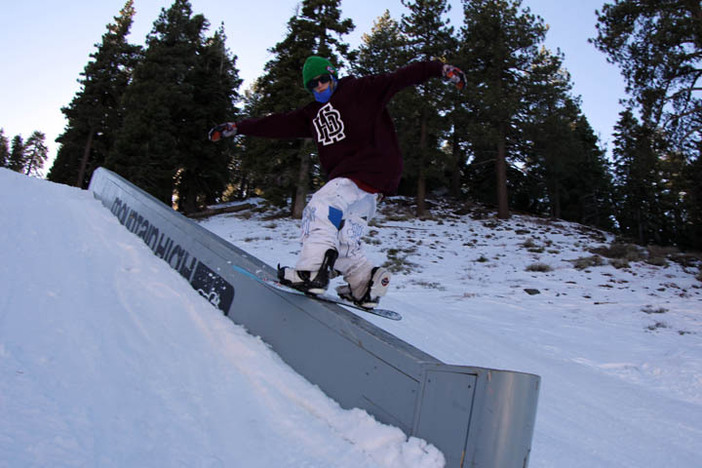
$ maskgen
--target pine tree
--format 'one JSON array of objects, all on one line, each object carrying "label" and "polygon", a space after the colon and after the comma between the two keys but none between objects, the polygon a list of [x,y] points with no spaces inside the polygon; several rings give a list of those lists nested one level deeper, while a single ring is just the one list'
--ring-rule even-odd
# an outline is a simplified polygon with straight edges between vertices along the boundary
[{"label": "pine tree", "polygon": [[391,17],[389,10],[385,11],[374,23],[370,33],[363,33],[361,40],[361,44],[355,52],[356,59],[352,65],[353,73],[361,76],[391,72],[404,65],[409,61],[408,41],[402,31],[399,23]]},{"label": "pine tree", "polygon": [[699,183],[690,184],[685,175],[686,167],[690,165],[685,154],[675,149],[669,145],[667,140],[663,140],[666,144],[659,147],[659,162],[661,186],[658,203],[660,207],[659,237],[656,241],[665,245],[677,245],[685,248],[686,238],[685,231],[689,229],[686,220],[690,218],[690,212],[694,212],[694,207],[690,206],[687,199],[689,190]]},{"label": "pine tree", "polygon": [[135,13],[132,0],[128,0],[113,23],[109,24],[100,44],[96,44],[97,51],[90,55],[92,59],[81,74],[81,88],[69,105],[61,109],[67,120],[65,131],[56,139],[60,146],[55,160],[47,176],[49,180],[86,188],[94,170],[103,164],[108,153],[114,144],[115,134],[122,122],[121,101],[133,70],[140,56],[141,48],[128,43],[126,39],[132,24]]},{"label": "pine tree", "polygon": [[10,153],[8,161],[6,167],[16,172],[20,172],[24,169],[25,163],[25,152],[24,154],[25,147],[23,139],[20,135],[16,135],[12,141]]},{"label": "pine tree", "polygon": [[33,175],[39,177],[41,169],[43,168],[48,156],[48,148],[45,143],[45,134],[39,131],[34,131],[25,144],[24,153],[24,166],[23,170],[26,175]]},{"label": "pine tree", "polygon": [[[288,21],[288,35],[269,51],[275,57],[265,65],[265,73],[257,80],[245,111],[250,116],[254,117],[276,112],[286,112],[310,103],[311,97],[302,84],[301,73],[304,62],[310,55],[326,56],[339,69],[354,57],[348,45],[341,40],[342,36],[352,31],[354,26],[350,19],[341,19],[340,0],[304,0],[300,6],[298,13]],[[255,177],[264,189],[264,196],[278,204],[284,204],[288,196],[293,198],[292,215],[297,218],[301,217],[307,194],[311,184],[321,184],[320,168],[312,163],[316,152],[311,141],[285,140],[266,140],[247,137],[244,141],[245,149],[242,166],[254,168]]]},{"label": "pine tree", "polygon": [[474,155],[473,166],[474,175],[480,172],[490,173],[486,163],[494,161],[498,216],[503,219],[509,217],[508,183],[508,164],[515,156],[519,136],[514,134],[517,118],[523,110],[526,97],[526,88],[530,78],[526,72],[531,69],[538,56],[539,44],[543,42],[546,30],[542,19],[531,14],[529,9],[521,10],[521,0],[463,0],[464,14],[464,25],[462,29],[462,52],[469,83],[467,96],[468,106],[474,114],[474,124],[471,129],[476,135],[471,144]]},{"label": "pine tree", "polygon": [[212,145],[207,141],[207,131],[216,122],[235,118],[232,101],[236,98],[235,88],[240,84],[233,61],[224,48],[224,36],[221,30],[211,39],[205,39],[204,34],[210,24],[202,14],[193,15],[190,1],[176,0],[169,9],[163,9],[147,39],[147,47],[143,59],[135,69],[133,80],[124,95],[124,123],[117,136],[116,143],[106,162],[106,166],[113,169],[167,204],[171,204],[177,191],[179,210],[194,211],[205,201],[216,199],[224,187],[230,144]]},{"label": "pine tree", "polygon": [[598,140],[580,108],[579,99],[573,98],[570,76],[563,66],[563,57],[559,50],[556,54],[543,47],[532,66],[526,90],[525,109],[517,123],[522,130],[521,137],[525,144],[523,166],[530,180],[514,192],[515,207],[523,210],[542,211],[541,205],[545,204],[549,214],[555,217],[609,228],[608,217],[612,214],[610,197],[611,181],[605,153],[598,145]]},{"label": "pine tree", "polygon": [[692,200],[700,183],[688,175],[695,172],[702,139],[702,100],[700,82],[702,75],[702,6],[698,0],[678,0],[648,1],[618,0],[612,4],[605,4],[598,16],[598,36],[592,40],[596,47],[607,54],[610,61],[619,65],[627,83],[627,91],[632,95],[627,105],[638,111],[641,122],[634,133],[641,141],[631,142],[632,133],[625,133],[616,144],[622,147],[637,147],[639,156],[648,153],[658,158],[659,177],[656,181],[654,199],[642,198],[637,210],[649,210],[627,224],[629,229],[638,228],[637,239],[691,245],[689,233],[702,231],[701,225],[690,224],[690,219],[699,219],[697,206]]},{"label": "pine tree", "polygon": [[[444,123],[440,117],[439,112],[443,88],[434,80],[417,87],[422,98],[414,130],[419,136],[419,143],[415,151],[405,154],[405,175],[416,180],[417,217],[426,216],[427,177],[438,175],[431,172],[432,168],[443,167],[443,154],[438,149]],[[402,4],[410,10],[409,14],[402,17],[402,29],[409,41],[408,52],[414,58],[420,60],[429,60],[434,57],[444,58],[450,50],[455,48],[452,36],[453,29],[444,17],[451,7],[446,0],[402,0]]]},{"label": "pine tree", "polygon": [[4,129],[0,128],[0,167],[5,167],[8,163],[10,155],[9,142],[7,138],[4,134]]},{"label": "pine tree", "polygon": [[570,202],[564,208],[564,216],[570,220],[610,230],[613,229],[614,210],[613,185],[610,165],[605,152],[599,145],[599,140],[585,116],[579,110],[571,128],[576,144],[575,158],[567,177],[565,184]]},{"label": "pine tree", "polygon": [[147,38],[147,47],[143,59],[135,69],[133,79],[123,98],[124,112],[124,123],[117,135],[116,142],[106,161],[106,166],[112,169],[165,203],[172,204],[174,182],[178,169],[178,143],[181,139],[179,131],[186,131],[187,112],[192,107],[188,101],[191,94],[190,83],[186,82],[187,73],[194,65],[196,51],[205,19],[201,16],[193,17],[189,1],[176,0],[167,11],[164,7]]},{"label": "pine tree", "polygon": [[[576,104],[568,97],[571,89],[570,76],[563,70],[563,57],[559,54],[553,54],[548,50],[542,47],[531,71],[531,78],[527,84],[528,104],[524,118],[520,120],[520,126],[524,131],[524,137],[530,144],[525,166],[530,176],[536,178],[538,186],[543,186],[543,191],[529,194],[533,204],[546,202],[549,206],[550,216],[562,217],[561,198],[567,188],[564,184],[568,169],[569,160],[574,153],[576,144],[571,129],[577,113],[573,111]],[[522,194],[521,199],[527,198]]]},{"label": "pine tree", "polygon": [[[226,36],[223,24],[212,38],[205,40],[198,53],[198,65],[192,70],[190,78],[193,84],[193,93],[194,107],[189,116],[192,129],[203,129],[210,128],[214,122],[222,122],[236,119],[237,113],[234,103],[239,100],[238,90],[242,81],[235,66],[236,60],[225,47]],[[200,210],[205,205],[218,202],[229,181],[229,167],[235,144],[229,139],[216,145],[202,142],[206,132],[200,134],[193,134],[191,139],[184,139],[180,147],[182,160],[175,186],[178,196],[179,208],[187,214]]]},{"label": "pine tree", "polygon": [[642,118],[647,125],[654,127],[661,125],[673,139],[675,145],[680,149],[699,140],[702,126],[699,116],[702,115],[702,101],[700,83],[702,72],[702,7],[698,0],[664,0],[654,1],[618,0],[613,4],[604,4],[602,12],[598,12],[597,37],[592,41],[600,50],[608,55],[610,61],[619,65],[627,82],[628,88],[642,112]]},{"label": "pine tree", "polygon": [[629,108],[620,113],[620,118],[615,128],[615,145],[613,149],[616,197],[618,202],[616,218],[622,232],[626,235],[635,239],[640,243],[645,244],[652,241],[660,244],[660,229],[664,220],[661,211],[660,197],[662,184],[655,132],[645,125],[641,124]]}]

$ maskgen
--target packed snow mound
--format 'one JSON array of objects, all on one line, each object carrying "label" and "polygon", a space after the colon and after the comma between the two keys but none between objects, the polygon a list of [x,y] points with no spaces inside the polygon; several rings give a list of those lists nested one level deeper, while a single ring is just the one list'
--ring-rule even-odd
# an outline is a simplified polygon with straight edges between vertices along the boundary
[{"label": "packed snow mound", "polygon": [[[368,257],[394,270],[391,286],[381,305],[403,313],[403,320],[396,323],[370,317],[371,322],[446,363],[531,372],[542,377],[530,467],[628,467],[655,466],[698,467],[702,452],[702,368],[702,287],[699,256],[662,249],[636,247],[599,230],[559,220],[518,215],[502,221],[484,207],[432,200],[428,219],[416,220],[412,200],[396,196],[382,202],[378,217],[372,222],[366,240]],[[283,216],[260,200],[247,200],[245,210],[200,220],[201,225],[270,264],[294,264],[299,248],[299,221]]]},{"label": "packed snow mound", "polygon": [[436,448],[393,427],[380,424],[362,410],[345,410],[288,367],[267,345],[227,319],[164,262],[155,257],[139,238],[129,233],[89,192],[23,176],[0,168],[0,208],[2,257],[0,282],[3,293],[0,297],[0,467],[35,466],[195,466],[422,467],[443,467],[444,457]]}]

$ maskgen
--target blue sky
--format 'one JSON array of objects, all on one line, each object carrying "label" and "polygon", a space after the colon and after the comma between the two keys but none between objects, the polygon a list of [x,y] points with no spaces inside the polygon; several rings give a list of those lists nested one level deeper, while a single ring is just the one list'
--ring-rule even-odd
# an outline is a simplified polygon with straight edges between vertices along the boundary
[{"label": "blue sky", "polygon": [[[51,158],[55,157],[57,146],[54,139],[62,133],[66,123],[60,108],[69,104],[79,88],[77,80],[109,23],[119,14],[126,0],[74,0],[69,2],[25,0],[5,3],[0,20],[0,59],[3,70],[0,74],[0,125],[9,139],[20,133],[26,140],[35,129],[46,133]],[[586,41],[595,36],[596,10],[601,9],[606,0],[523,0],[522,5],[543,18],[550,28],[545,45],[552,50],[560,48],[565,55],[565,63],[574,84],[574,94],[582,97],[582,109],[603,143],[611,147],[611,134],[621,108],[618,101],[625,96],[624,84],[617,67],[607,63],[606,57]],[[228,39],[228,48],[236,55],[241,78],[245,80],[242,90],[261,74],[265,64],[271,57],[267,51],[285,36],[287,22],[294,14],[298,0],[259,0],[255,2],[210,0],[191,0],[194,13],[202,13],[211,22],[211,32],[223,22]],[[355,47],[359,44],[361,35],[370,31],[374,21],[388,8],[392,17],[399,20],[406,11],[399,0],[347,0],[342,3],[343,16],[354,19],[356,30],[345,39]],[[136,15],[129,42],[143,44],[162,8],[168,8],[173,0],[135,0]],[[449,16],[454,27],[461,27],[462,9],[460,0],[449,0],[452,10]]]}]

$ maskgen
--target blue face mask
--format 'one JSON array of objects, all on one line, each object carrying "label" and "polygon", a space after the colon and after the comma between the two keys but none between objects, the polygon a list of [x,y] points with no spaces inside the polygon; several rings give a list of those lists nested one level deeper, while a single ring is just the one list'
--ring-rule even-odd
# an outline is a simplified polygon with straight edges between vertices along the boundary
[{"label": "blue face mask", "polygon": [[316,101],[322,103],[327,103],[330,99],[333,93],[336,88],[337,81],[332,75],[332,81],[330,85],[326,90],[320,92],[312,91]]}]

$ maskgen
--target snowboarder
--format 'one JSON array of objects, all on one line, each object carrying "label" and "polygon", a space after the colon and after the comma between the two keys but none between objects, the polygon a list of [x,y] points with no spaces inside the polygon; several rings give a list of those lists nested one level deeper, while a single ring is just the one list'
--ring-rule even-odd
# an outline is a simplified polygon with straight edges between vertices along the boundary
[{"label": "snowboarder", "polygon": [[289,113],[274,114],[262,118],[223,123],[211,129],[208,136],[212,142],[239,134],[272,138],[315,138],[320,161],[329,181],[312,196],[303,213],[301,238],[302,248],[295,267],[277,267],[280,283],[311,294],[324,294],[333,274],[342,274],[347,284],[337,287],[337,294],[365,308],[375,308],[387,291],[391,275],[387,269],[372,264],[364,255],[362,238],[382,196],[393,194],[399,186],[403,165],[395,129],[386,106],[395,93],[406,87],[422,83],[433,77],[442,77],[462,89],[466,82],[465,74],[456,67],[437,61],[416,62],[390,73],[358,77],[347,76],[339,79],[337,70],[327,58],[312,55],[305,61],[302,71],[302,84],[314,97],[316,101]]}]

